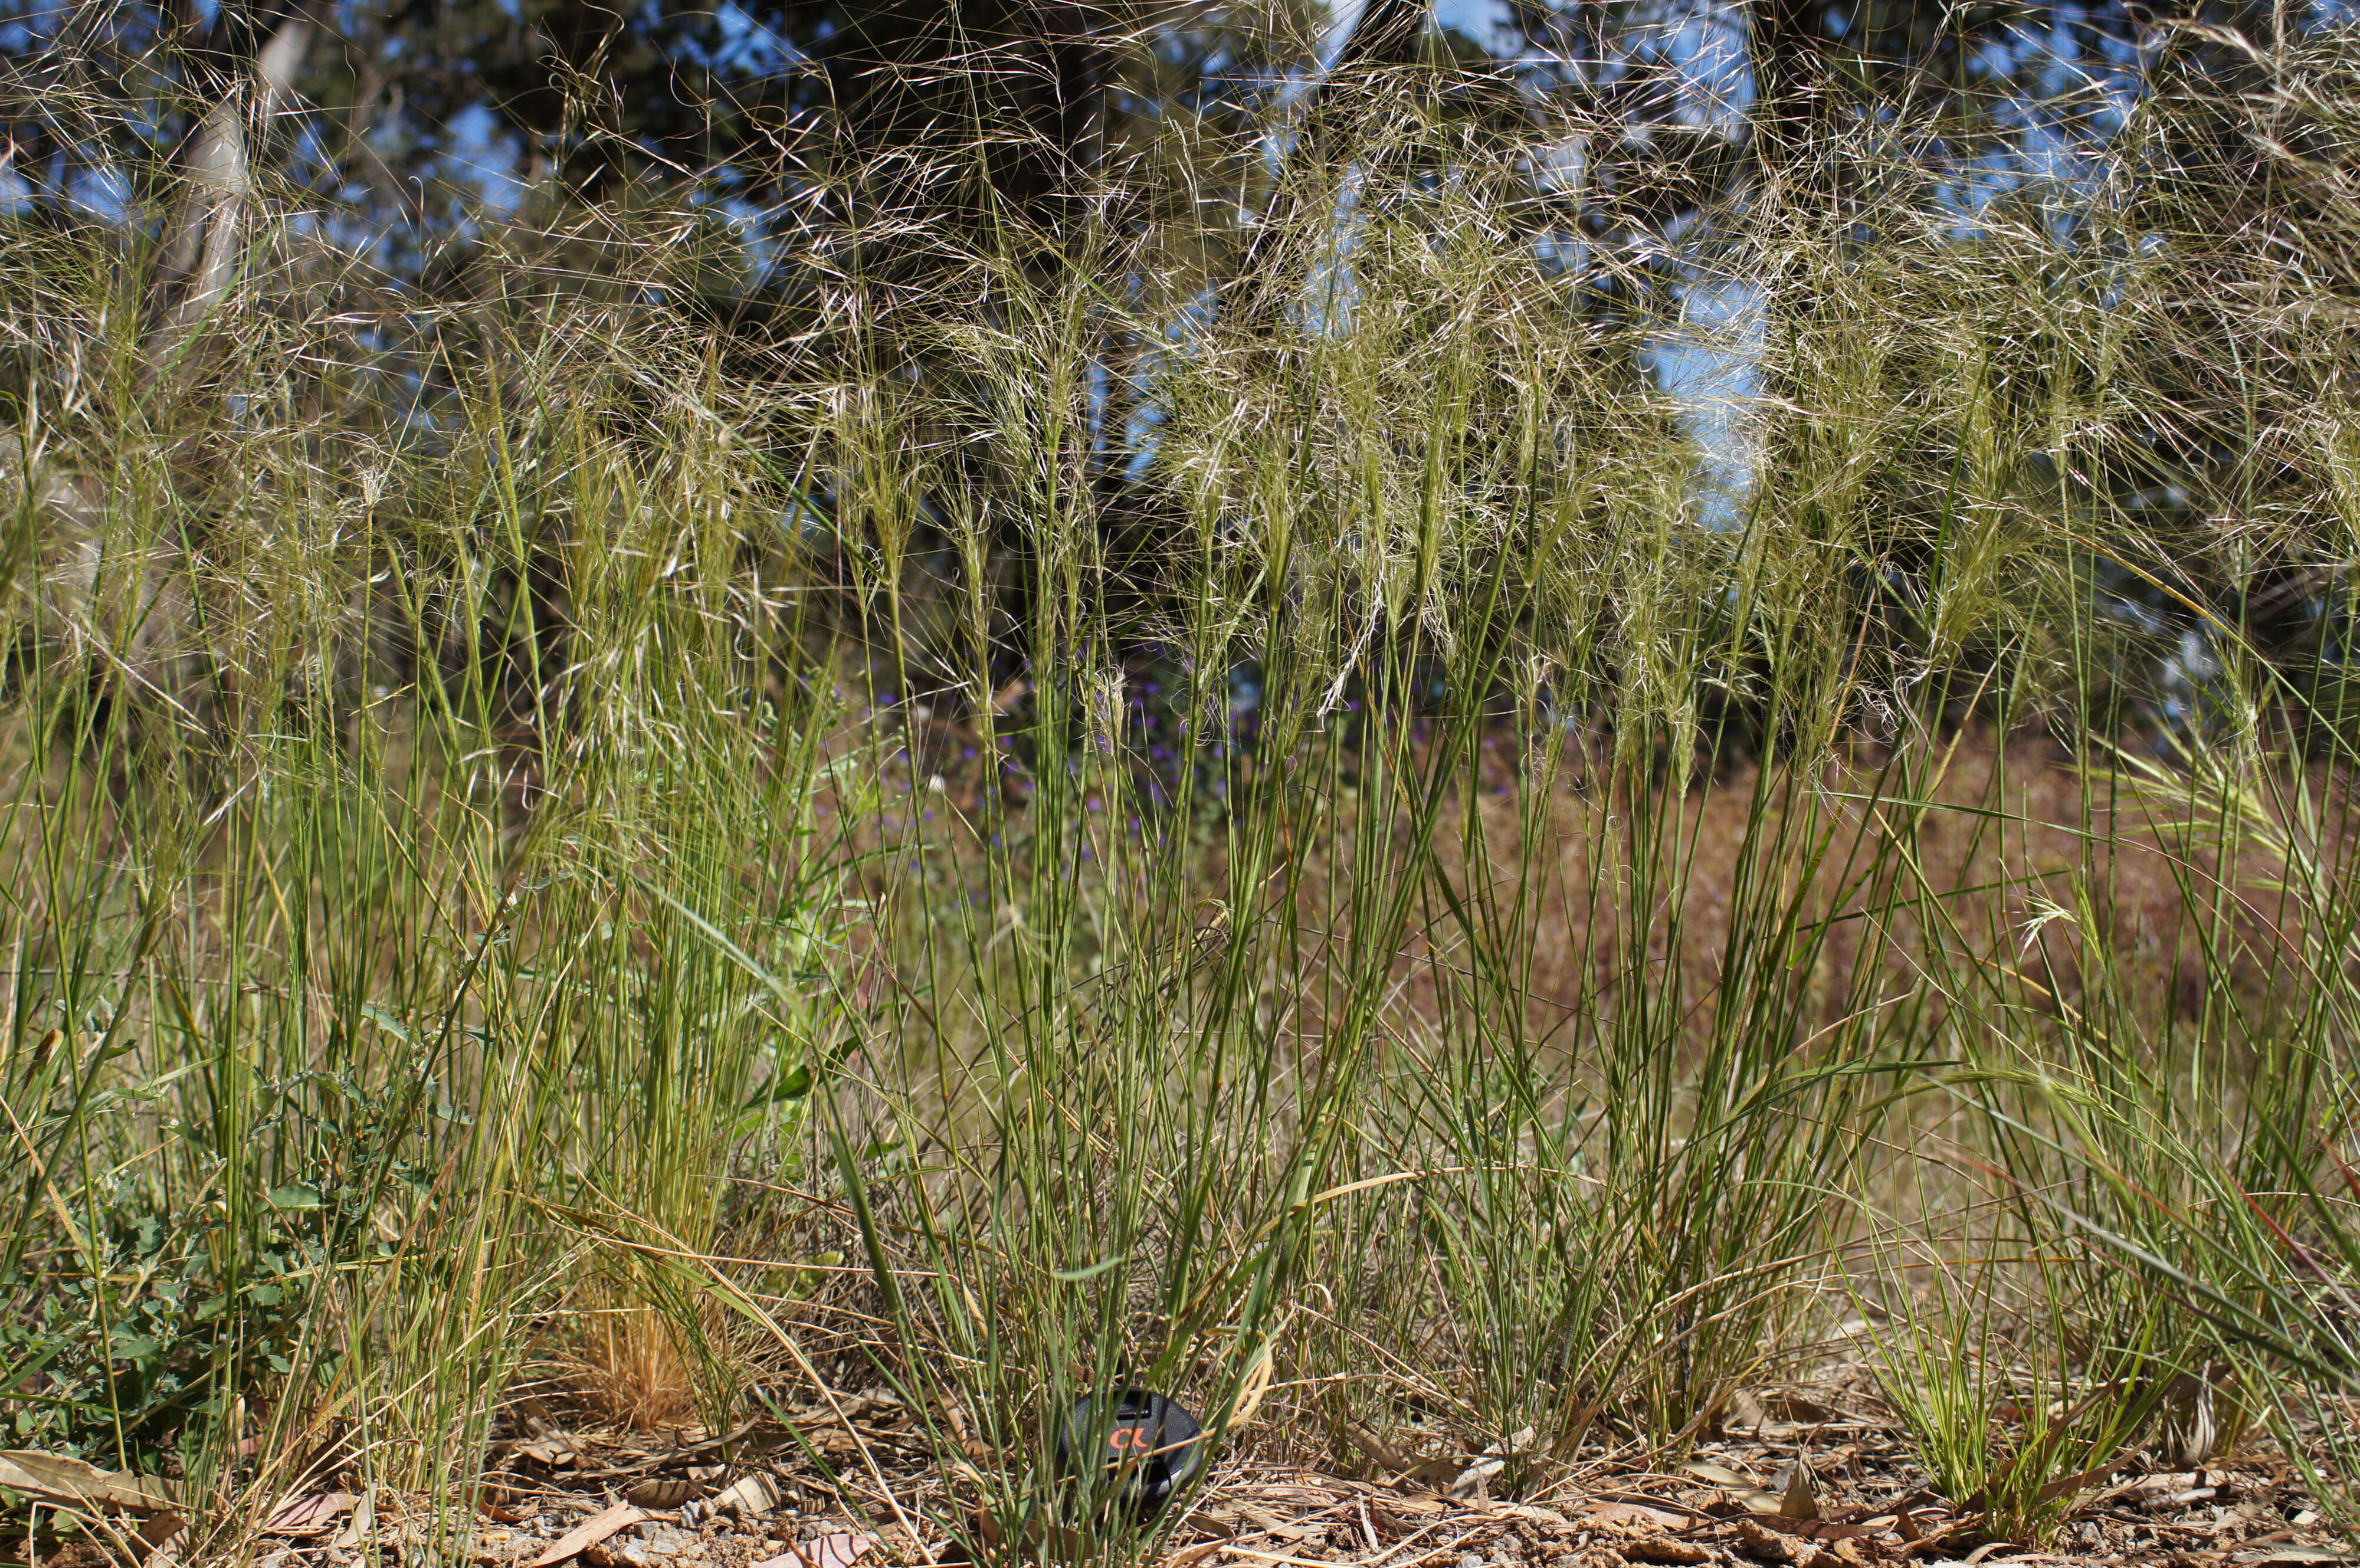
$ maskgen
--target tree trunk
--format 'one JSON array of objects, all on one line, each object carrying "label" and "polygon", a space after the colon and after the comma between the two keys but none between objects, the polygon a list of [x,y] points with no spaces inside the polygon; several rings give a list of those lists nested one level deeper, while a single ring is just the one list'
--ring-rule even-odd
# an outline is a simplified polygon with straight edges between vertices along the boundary
[{"label": "tree trunk", "polygon": [[163,286],[179,293],[146,345],[151,375],[164,373],[182,358],[192,336],[221,303],[241,268],[243,234],[253,185],[248,120],[265,118],[290,95],[317,26],[306,9],[286,15],[253,59],[246,81],[235,81],[206,112],[191,141],[185,164],[187,189],[180,220],[164,258]]}]

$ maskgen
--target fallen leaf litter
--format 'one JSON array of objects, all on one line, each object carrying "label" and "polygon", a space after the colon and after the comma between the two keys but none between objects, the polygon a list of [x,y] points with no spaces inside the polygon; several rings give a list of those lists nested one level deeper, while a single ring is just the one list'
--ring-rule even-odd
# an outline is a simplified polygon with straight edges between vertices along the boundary
[{"label": "fallen leaf litter", "polygon": [[[1221,1463],[1162,1533],[1155,1568],[1942,1568],[1943,1564],[2118,1564],[2135,1568],[2316,1568],[2349,1561],[2280,1455],[2249,1451],[2200,1469],[2162,1470],[2128,1453],[2067,1509],[2046,1550],[1983,1536],[1979,1517],[1932,1494],[1907,1462],[1898,1429],[1855,1412],[1810,1423],[1725,1432],[1671,1475],[1609,1458],[1568,1466],[1518,1499],[1491,1495],[1508,1469],[1499,1454],[1442,1463],[1356,1435],[1369,1467],[1360,1477],[1233,1457]],[[562,1427],[540,1412],[503,1445],[463,1545],[481,1568],[946,1568],[969,1561],[958,1540],[937,1527],[973,1505],[951,1497],[900,1402],[874,1395],[836,1398],[789,1433],[750,1426],[639,1447]],[[321,1478],[257,1512],[257,1568],[404,1568],[449,1559],[426,1501],[372,1492],[344,1475]],[[29,1554],[20,1535],[12,1562],[36,1556],[43,1568],[174,1567],[189,1539],[168,1486],[41,1454],[0,1454],[0,1483],[99,1521],[91,1537]],[[860,1457],[827,1476],[814,1461]]]}]

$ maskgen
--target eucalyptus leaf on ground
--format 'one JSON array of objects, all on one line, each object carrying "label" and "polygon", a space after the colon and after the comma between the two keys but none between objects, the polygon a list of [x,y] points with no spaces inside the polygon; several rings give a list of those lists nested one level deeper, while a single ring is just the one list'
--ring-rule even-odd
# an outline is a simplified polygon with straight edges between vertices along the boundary
[{"label": "eucalyptus leaf on ground", "polygon": [[170,1513],[179,1507],[169,1484],[157,1477],[104,1470],[79,1458],[38,1451],[17,1450],[0,1452],[0,1486],[47,1502],[85,1510],[141,1515]]}]

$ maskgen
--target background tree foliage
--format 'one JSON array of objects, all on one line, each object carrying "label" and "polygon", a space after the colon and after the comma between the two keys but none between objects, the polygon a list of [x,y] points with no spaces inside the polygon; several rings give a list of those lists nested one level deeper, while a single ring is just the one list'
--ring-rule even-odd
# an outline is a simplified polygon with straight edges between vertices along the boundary
[{"label": "background tree foliage", "polygon": [[[17,240],[98,223],[157,278],[143,343],[159,377],[203,379],[202,317],[243,249],[240,188],[271,180],[378,287],[428,308],[356,336],[355,399],[337,415],[421,432],[485,317],[549,288],[661,301],[702,324],[738,376],[832,354],[848,385],[895,365],[958,397],[934,335],[945,293],[986,302],[1068,268],[1098,278],[1105,306],[1079,322],[1092,365],[1084,397],[1103,535],[1148,633],[1172,520],[1148,485],[1174,347],[1213,318],[1257,320],[1283,337],[1349,312],[1353,234],[1464,180],[1513,170],[1494,210],[1618,338],[1635,384],[1725,407],[1788,397],[1763,347],[1811,299],[1738,255],[1873,240],[1894,202],[1952,216],[1959,245],[2003,209],[2096,245],[2136,244],[2136,229],[2306,223],[2311,194],[2267,177],[2251,127],[2229,114],[2211,144],[2158,146],[2136,188],[2100,188],[2089,173],[2142,102],[2180,92],[2234,103],[2289,12],[2244,3],[2165,14],[2139,5],[1938,5],[1929,0],[1355,0],[1244,5],[1205,0],[879,0],[879,4],[669,4],[150,5],[12,0],[0,12],[0,110],[9,146],[0,204]],[[2269,460],[2234,431],[2252,412],[2196,376],[2182,398],[2115,441],[2105,463],[2115,499],[2168,531],[2202,514],[2205,496],[2267,485]],[[2278,642],[2315,647],[2334,618],[2309,569],[2224,562],[2201,598]],[[1726,528],[1757,501],[1759,458],[1728,413],[1687,424],[1699,449],[1704,516]],[[2100,590],[2158,628],[2192,626],[2180,600],[2125,580]],[[912,561],[946,549],[934,503],[919,496],[905,527]],[[1901,553],[1889,637],[1909,639],[1912,561]],[[168,397],[147,408],[202,435],[218,410]],[[953,423],[902,433],[974,466]],[[850,500],[818,484],[797,504],[829,528]],[[540,572],[543,632],[563,623],[561,571]],[[1451,127],[1446,136],[1394,135],[1409,121]]]}]

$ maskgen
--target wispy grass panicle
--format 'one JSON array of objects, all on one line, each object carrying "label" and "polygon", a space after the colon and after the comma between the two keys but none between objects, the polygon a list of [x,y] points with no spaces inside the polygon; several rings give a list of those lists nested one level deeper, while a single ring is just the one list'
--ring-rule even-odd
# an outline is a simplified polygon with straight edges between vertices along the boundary
[{"label": "wispy grass panicle", "polygon": [[[1846,1355],[1880,1387],[1928,1479],[1998,1539],[2044,1536],[2137,1443],[2198,1465],[2248,1423],[2330,1465],[2306,1419],[2351,1391],[2352,555],[2348,39],[2326,32],[2244,54],[2234,83],[2161,75],[2079,180],[1988,191],[1875,114],[1796,130],[1781,164],[1740,138],[1626,138],[1588,108],[1564,121],[1443,60],[1344,59],[1277,125],[1202,103],[1154,131],[1109,122],[1085,158],[1005,146],[1003,118],[847,166],[841,123],[793,147],[809,199],[770,230],[626,178],[475,216],[432,276],[380,277],[286,184],[241,191],[246,261],[153,353],[184,284],[137,225],[0,213],[4,649],[0,1411],[18,1443],[184,1475],[225,1558],[305,1456],[345,1443],[361,1479],[467,1497],[524,1389],[627,1426],[719,1432],[858,1391],[898,1399],[932,1481],[897,1491],[872,1454],[803,1455],[874,1521],[1013,1561],[1145,1556],[1172,1522],[1110,1511],[1057,1451],[1076,1400],[1152,1387],[1206,1417],[1206,1487],[1252,1454],[1539,1495],[1605,1447],[1678,1460],[1762,1387]],[[1072,211],[1001,180],[1072,175]]]}]

